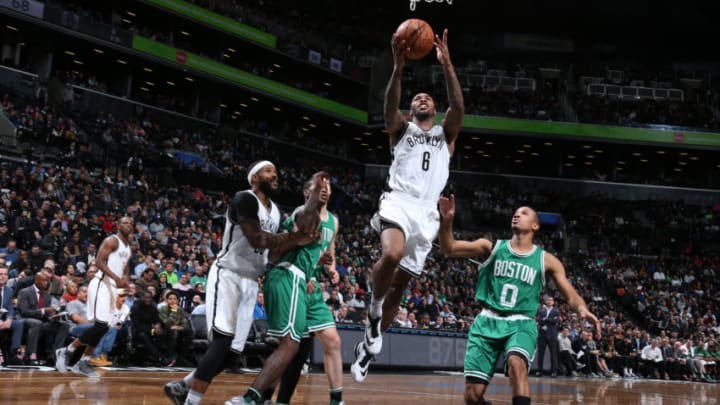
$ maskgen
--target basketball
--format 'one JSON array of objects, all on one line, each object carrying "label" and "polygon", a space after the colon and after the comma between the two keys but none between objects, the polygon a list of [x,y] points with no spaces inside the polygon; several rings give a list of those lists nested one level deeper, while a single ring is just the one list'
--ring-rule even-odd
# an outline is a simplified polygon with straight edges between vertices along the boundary
[{"label": "basketball", "polygon": [[406,45],[409,50],[405,52],[405,57],[409,59],[416,60],[420,59],[427,55],[432,49],[434,45],[434,33],[431,27],[426,21],[419,19],[407,19],[397,27],[396,34],[400,40],[406,40]]}]

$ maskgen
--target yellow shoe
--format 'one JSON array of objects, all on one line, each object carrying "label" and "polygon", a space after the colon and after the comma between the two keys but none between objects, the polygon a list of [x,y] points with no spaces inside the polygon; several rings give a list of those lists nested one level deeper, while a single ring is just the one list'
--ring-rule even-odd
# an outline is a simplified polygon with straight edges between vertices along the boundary
[{"label": "yellow shoe", "polygon": [[92,357],[89,361],[90,364],[95,367],[111,366],[112,362],[107,359],[105,355],[102,355],[98,357]]}]

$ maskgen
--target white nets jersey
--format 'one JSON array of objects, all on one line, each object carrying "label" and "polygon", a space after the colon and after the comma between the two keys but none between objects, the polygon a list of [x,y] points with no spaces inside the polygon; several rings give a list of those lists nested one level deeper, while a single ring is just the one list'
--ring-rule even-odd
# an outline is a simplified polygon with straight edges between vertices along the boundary
[{"label": "white nets jersey", "polygon": [[[268,254],[267,249],[254,249],[245,236],[239,224],[234,225],[226,211],[226,220],[222,244],[222,249],[218,255],[217,266],[237,272],[246,277],[252,278],[256,278],[264,273]],[[251,190],[243,191],[252,195],[257,201],[258,207],[257,216],[262,230],[271,233],[276,233],[280,223],[280,212],[276,205],[272,202],[269,211]]]},{"label": "white nets jersey", "polygon": [[445,186],[449,175],[450,154],[443,128],[438,125],[433,126],[429,131],[425,131],[410,121],[407,127],[397,144],[393,147],[392,152],[393,157],[388,176],[388,184],[391,190],[403,193],[414,198],[432,202],[436,202]]},{"label": "white nets jersey", "polygon": [[[129,246],[123,242],[121,238],[116,235],[112,235],[118,240],[118,248],[108,255],[107,266],[118,278],[123,278],[124,270],[131,256],[131,250]],[[98,270],[96,277],[102,280],[105,278],[104,273]],[[109,279],[110,284],[114,287],[116,286],[114,279],[110,278]]]}]

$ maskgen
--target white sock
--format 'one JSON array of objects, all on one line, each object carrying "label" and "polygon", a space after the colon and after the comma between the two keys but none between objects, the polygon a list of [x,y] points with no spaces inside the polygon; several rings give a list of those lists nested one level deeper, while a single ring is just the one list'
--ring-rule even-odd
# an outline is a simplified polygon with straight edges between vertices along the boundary
[{"label": "white sock", "polygon": [[187,397],[186,396],[185,405],[199,405],[201,402],[204,394],[197,392],[193,390],[190,390]]},{"label": "white sock", "polygon": [[72,353],[74,352],[76,348],[71,344],[69,345],[68,345],[67,349],[67,353]]},{"label": "white sock", "polygon": [[182,379],[182,380],[187,386],[191,386],[195,374],[195,370],[194,370],[191,372]]},{"label": "white sock", "polygon": [[382,306],[384,302],[384,297],[382,298],[377,298],[373,297],[371,300],[370,306],[369,315],[372,318],[381,318],[382,316]]}]

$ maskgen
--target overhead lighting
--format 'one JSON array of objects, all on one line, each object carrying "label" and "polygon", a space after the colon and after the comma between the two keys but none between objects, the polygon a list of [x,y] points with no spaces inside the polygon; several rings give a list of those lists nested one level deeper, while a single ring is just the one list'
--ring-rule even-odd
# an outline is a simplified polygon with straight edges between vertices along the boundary
[{"label": "overhead lighting", "polygon": [[664,150],[663,150],[657,150],[656,153],[661,155],[666,153],[665,152]]},{"label": "overhead lighting", "polygon": [[599,149],[595,149],[597,150],[594,150],[594,152],[599,154],[604,152],[602,151],[604,150]]},{"label": "overhead lighting", "polygon": [[488,145],[492,145],[495,143],[492,141],[486,141],[485,144]]},{"label": "overhead lighting", "polygon": [[363,131],[363,135],[370,136],[373,134],[370,132],[366,132],[368,131],[364,132]]},{"label": "overhead lighting", "polygon": [[582,145],[582,148],[585,149],[589,149],[592,147],[589,145]]},{"label": "overhead lighting", "polygon": [[369,144],[367,143],[361,143],[361,146],[369,146]]},{"label": "overhead lighting", "polygon": [[235,49],[228,47],[227,50],[233,53],[237,52],[236,51]]},{"label": "overhead lighting", "polygon": [[257,102],[259,101],[259,98],[255,97],[251,97],[251,100]]},{"label": "overhead lighting", "polygon": [[281,65],[276,63],[273,63],[273,66],[277,68],[281,68]]},{"label": "overhead lighting", "polygon": [[377,149],[383,149],[383,146],[381,145],[376,146]]},{"label": "overhead lighting", "polygon": [[522,160],[521,159],[517,159],[513,161],[516,163],[522,163]]},{"label": "overhead lighting", "polygon": [[308,121],[311,119],[307,116],[302,116],[302,119]]},{"label": "overhead lighting", "polygon": [[124,22],[128,24],[132,24],[132,22],[128,19],[124,18],[123,17],[122,22]]},{"label": "overhead lighting", "polygon": [[190,33],[186,31],[182,30],[181,29],[180,33],[186,36],[190,36]]},{"label": "overhead lighting", "polygon": [[133,12],[128,10],[127,12],[126,10],[126,14],[130,15],[130,16],[134,17],[137,15]]},{"label": "overhead lighting", "polygon": [[682,156],[686,156],[689,154],[686,152],[680,152],[679,154]]},{"label": "overhead lighting", "polygon": [[167,84],[171,86],[175,86],[175,83],[171,81],[166,81],[166,85]]},{"label": "overhead lighting", "polygon": [[222,108],[226,108],[228,106],[225,104],[220,104],[221,109]]},{"label": "overhead lighting", "polygon": [[248,106],[248,105],[244,103],[242,103],[238,104],[242,107],[247,108]]},{"label": "overhead lighting", "polygon": [[585,161],[584,164],[587,165],[592,165],[592,162],[590,161]]},{"label": "overhead lighting", "polygon": [[616,167],[617,172],[618,171],[622,171],[623,169],[623,167]]},{"label": "overhead lighting", "polygon": [[75,52],[67,50],[65,50],[64,53],[71,56],[75,56],[76,54]]},{"label": "overhead lighting", "polygon": [[524,144],[523,147],[526,148],[530,148],[533,147],[529,144]]},{"label": "overhead lighting", "polygon": [[332,86],[331,83],[327,82],[323,82],[323,85],[327,86],[325,87],[330,87]]},{"label": "overhead lighting", "polygon": [[633,156],[641,156],[641,153],[637,152],[635,152],[634,151]]},{"label": "overhead lighting", "polygon": [[312,123],[310,123],[309,126],[313,128],[316,128],[316,124]]},{"label": "overhead lighting", "polygon": [[230,58],[230,55],[226,53],[223,53],[224,58]]},{"label": "overhead lighting", "polygon": [[585,156],[588,157],[586,158],[593,159],[595,156],[591,154],[590,154]]},{"label": "overhead lighting", "polygon": [[489,154],[483,154],[483,157],[486,158],[491,158],[491,155]]},{"label": "overhead lighting", "polygon": [[548,146],[552,146],[554,144],[551,142],[544,142],[544,145]]},{"label": "overhead lighting", "polygon": [[17,45],[21,46],[25,46],[27,45],[23,42],[21,42]]},{"label": "overhead lighting", "polygon": [[465,145],[464,148],[466,149],[470,149],[473,148],[469,145]]},{"label": "overhead lighting", "polygon": [[6,25],[6,29],[7,28],[14,31],[18,31],[20,30],[16,27],[10,25]]},{"label": "overhead lighting", "polygon": [[153,72],[153,70],[152,69],[148,67],[144,67],[143,70],[147,72]]},{"label": "overhead lighting", "polygon": [[96,48],[93,48],[93,51],[99,54],[104,54],[104,51],[100,49]]},{"label": "overhead lighting", "polygon": [[79,60],[73,60],[73,63],[80,65],[82,65],[85,63]]},{"label": "overhead lighting", "polygon": [[527,152],[523,149],[518,149],[517,152],[520,153],[524,153]]},{"label": "overhead lighting", "polygon": [[277,107],[273,107],[273,110],[277,112],[281,112],[282,111],[281,108]]},{"label": "overhead lighting", "polygon": [[645,163],[649,162],[648,161],[647,159],[640,159],[640,162]]},{"label": "overhead lighting", "polygon": [[342,125],[339,123],[335,122],[332,124],[336,127],[340,127]]},{"label": "overhead lighting", "polygon": [[568,162],[563,165],[567,167],[572,167],[573,165],[573,163],[569,162]]},{"label": "overhead lighting", "polygon": [[240,115],[241,115],[243,114],[239,111],[235,110],[234,112],[233,110],[233,114]]},{"label": "overhead lighting", "polygon": [[475,140],[479,140],[480,138],[476,136],[474,136],[470,139]]},{"label": "overhead lighting", "polygon": [[696,156],[692,156],[691,158],[690,156],[690,160],[696,161],[700,159]]},{"label": "overhead lighting", "polygon": [[676,172],[682,172],[682,169],[680,168],[674,168],[673,170]]},{"label": "overhead lighting", "polygon": [[304,127],[300,129],[305,132],[309,132],[309,129],[307,127]]},{"label": "overhead lighting", "polygon": [[232,115],[232,119],[237,119],[238,118],[237,115]]},{"label": "overhead lighting", "polygon": [[532,152],[531,155],[534,156],[539,156],[539,153],[537,152]]},{"label": "overhead lighting", "polygon": [[354,137],[353,139],[357,141],[362,141],[362,138],[360,137]]},{"label": "overhead lighting", "polygon": [[190,82],[194,82],[194,79],[191,77],[185,77],[185,81],[186,80]]},{"label": "overhead lighting", "polygon": [[145,91],[149,91],[150,90],[146,87],[140,87],[141,90]]},{"label": "overhead lighting", "polygon": [[683,161],[679,161],[678,164],[682,166],[686,166],[687,164],[687,162]]},{"label": "overhead lighting", "polygon": [[154,82],[146,81],[145,83],[151,86],[155,86],[155,83]]},{"label": "overhead lighting", "polygon": [[627,162],[623,161],[618,161],[617,164],[619,165],[623,165]]},{"label": "overhead lighting", "polygon": [[127,63],[126,61],[121,59],[117,59],[117,61],[118,63],[126,65]]},{"label": "overhead lighting", "polygon": [[577,157],[574,155],[568,155],[567,157],[570,159],[574,159]]}]

